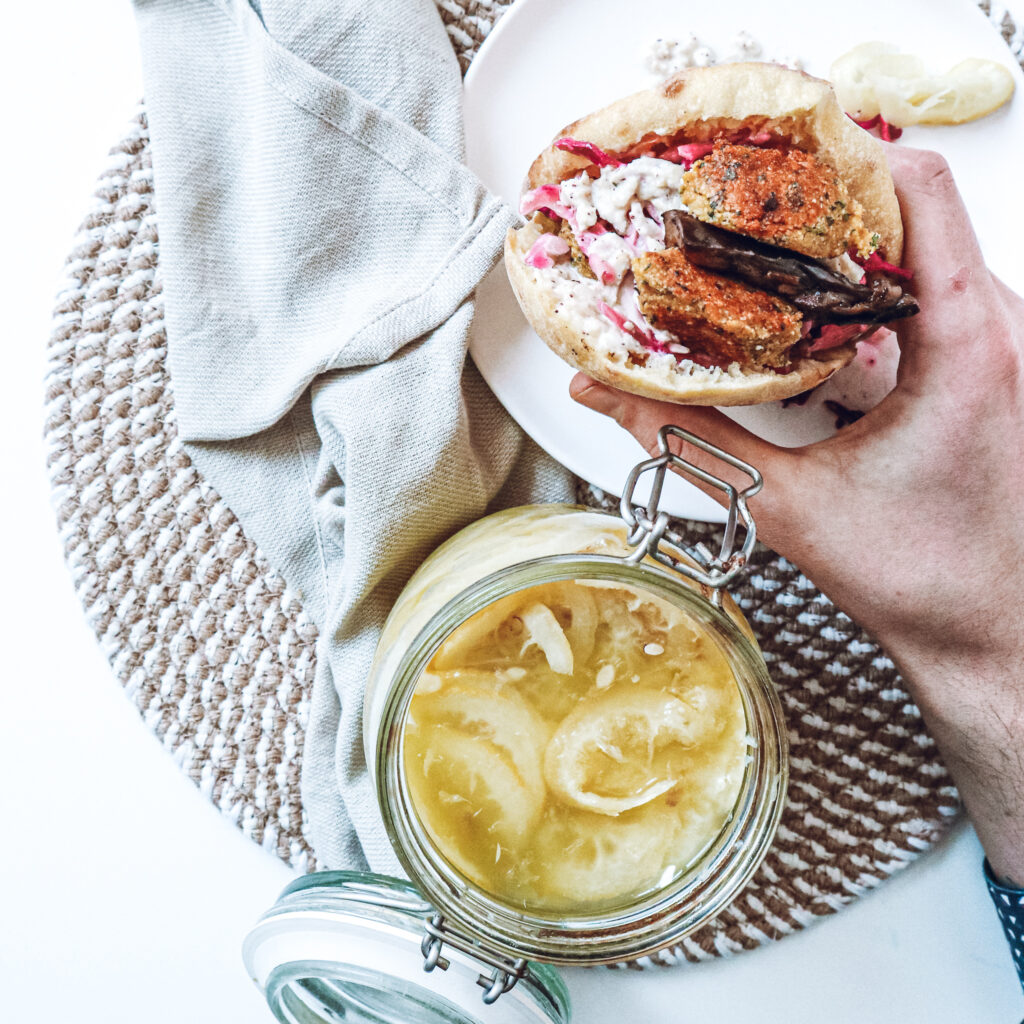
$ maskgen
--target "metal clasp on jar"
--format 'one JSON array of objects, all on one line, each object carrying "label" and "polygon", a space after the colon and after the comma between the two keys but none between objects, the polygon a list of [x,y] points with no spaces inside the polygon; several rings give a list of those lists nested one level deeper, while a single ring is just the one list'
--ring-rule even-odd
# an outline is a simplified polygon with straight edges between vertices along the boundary
[{"label": "metal clasp on jar", "polygon": [[446,971],[451,963],[440,954],[445,943],[493,969],[489,974],[481,973],[477,979],[477,984],[485,990],[482,996],[483,1002],[488,1005],[492,1004],[503,994],[511,990],[526,973],[528,965],[526,959],[520,958],[515,960],[490,952],[446,925],[443,915],[435,913],[425,922],[425,933],[420,947],[424,958],[424,971],[431,972],[436,966]]},{"label": "metal clasp on jar", "polygon": [[[658,432],[659,455],[636,465],[627,478],[620,504],[620,513],[629,530],[627,541],[635,550],[625,558],[627,562],[638,563],[648,556],[699,584],[709,592],[707,596],[716,607],[721,604],[723,590],[743,571],[756,540],[755,524],[746,502],[763,488],[763,479],[759,471],[747,463],[701,438],[679,427],[666,425]],[[678,531],[669,528],[670,517],[659,506],[666,473],[670,468],[723,492],[728,498],[727,518],[719,553],[715,555],[703,542],[690,546]],[[669,446],[673,436],[749,476],[751,483],[742,490],[673,452]],[[646,507],[635,504],[633,499],[640,477],[647,472],[655,473]],[[677,559],[663,546],[663,542],[687,556],[695,564]],[[745,532],[741,547],[736,551],[736,532],[740,524]]]}]

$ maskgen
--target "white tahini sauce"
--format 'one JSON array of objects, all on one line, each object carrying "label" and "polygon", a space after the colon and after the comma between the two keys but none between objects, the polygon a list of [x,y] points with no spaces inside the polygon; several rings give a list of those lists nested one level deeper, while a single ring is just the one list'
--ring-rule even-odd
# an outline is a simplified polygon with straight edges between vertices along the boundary
[{"label": "white tahini sauce", "polygon": [[588,257],[607,265],[614,275],[616,284],[621,284],[630,270],[630,260],[643,253],[664,248],[664,228],[661,216],[668,210],[686,208],[681,198],[683,167],[673,162],[650,157],[640,157],[624,165],[604,167],[596,178],[592,178],[585,172],[560,184],[560,200],[573,211],[573,226],[578,238],[603,220],[614,230],[587,238],[583,247]]},{"label": "white tahini sauce", "polygon": [[626,235],[632,222],[643,218],[643,206],[648,204],[661,214],[667,210],[684,208],[680,195],[684,170],[680,164],[651,157],[640,157],[624,165],[603,167],[598,178],[592,179],[585,173],[562,183],[560,189],[562,201],[576,209],[578,226],[582,231],[592,226],[600,219],[605,219],[619,234]]}]

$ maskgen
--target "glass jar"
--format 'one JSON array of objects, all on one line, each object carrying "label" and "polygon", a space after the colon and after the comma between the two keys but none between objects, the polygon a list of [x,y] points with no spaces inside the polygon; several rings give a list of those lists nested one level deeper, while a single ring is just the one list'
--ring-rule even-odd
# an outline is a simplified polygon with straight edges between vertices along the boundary
[{"label": "glass jar", "polygon": [[[475,1024],[479,1012],[488,1024],[569,1024],[569,1001],[564,985],[555,970],[537,964],[522,972],[513,990],[496,967],[482,975],[479,956],[446,946],[444,959],[437,957],[434,964],[441,968],[424,977],[422,953],[424,932],[434,911],[414,889],[398,880],[366,873],[325,871],[295,879],[251,931],[243,944],[243,959],[251,978],[263,992],[275,1017],[286,1024],[342,1021],[351,1024]],[[495,1003],[501,993],[500,1005],[480,1008],[481,988],[487,1002]]]},{"label": "glass jar", "polygon": [[[548,1020],[562,1020],[557,986],[535,962],[570,965],[600,964],[641,957],[675,943],[719,913],[745,884],[765,856],[781,816],[788,774],[786,736],[780,704],[749,626],[723,589],[742,569],[754,542],[754,528],[745,501],[761,487],[760,476],[751,467],[678,428],[665,428],[660,434],[661,455],[636,467],[626,484],[621,517],[570,505],[529,506],[495,514],[466,528],[435,551],[412,576],[386,621],[368,681],[364,709],[364,745],[385,829],[412,886],[372,878],[377,907],[388,907],[391,897],[380,897],[380,885],[392,885],[414,932],[422,928],[422,965],[429,971],[450,961],[452,953],[468,954],[485,967],[476,980],[490,1003],[523,978],[532,979],[525,1000],[544,1005]],[[414,691],[441,645],[477,613],[527,589],[564,581],[641,593],[676,610],[725,661],[738,690],[747,739],[736,799],[717,834],[681,870],[639,893],[595,907],[560,909],[511,904],[458,869],[431,836],[418,815],[405,766],[404,743]],[[668,530],[668,517],[657,509],[666,470],[672,467],[728,494],[730,505],[721,551],[715,556],[702,545],[692,548]],[[321,903],[338,895],[331,887],[343,886],[342,902],[350,906],[368,882],[331,872],[332,881],[294,883],[282,901],[293,908],[296,899]],[[742,490],[669,450],[673,436],[749,475],[753,483]],[[650,470],[655,475],[646,509],[632,503],[639,479]],[[740,526],[746,529],[742,549],[733,551]],[[317,1019],[293,1014],[279,1019]]]}]

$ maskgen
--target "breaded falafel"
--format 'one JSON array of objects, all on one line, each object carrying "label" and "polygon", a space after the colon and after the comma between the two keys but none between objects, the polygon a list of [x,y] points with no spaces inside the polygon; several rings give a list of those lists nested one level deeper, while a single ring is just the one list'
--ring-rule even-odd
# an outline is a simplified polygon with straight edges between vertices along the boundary
[{"label": "breaded falafel", "polygon": [[790,350],[801,337],[802,315],[795,307],[773,295],[695,266],[680,249],[666,249],[646,254],[633,260],[632,265],[640,310],[653,327],[672,332],[694,354],[711,356],[720,366],[735,362],[745,369],[783,368],[791,361]]},{"label": "breaded falafel", "polygon": [[690,213],[702,221],[819,259],[835,258],[851,248],[868,253],[872,236],[864,229],[861,207],[832,168],[809,153],[793,148],[766,147],[717,141],[709,154],[696,162],[683,176],[682,197]]}]

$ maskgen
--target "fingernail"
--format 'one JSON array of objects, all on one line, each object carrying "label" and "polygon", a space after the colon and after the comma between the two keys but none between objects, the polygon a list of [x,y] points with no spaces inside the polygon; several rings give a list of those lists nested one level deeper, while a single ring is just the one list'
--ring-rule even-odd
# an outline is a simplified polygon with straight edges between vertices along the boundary
[{"label": "fingernail", "polygon": [[570,383],[570,396],[578,403],[599,413],[615,418],[620,402],[620,392],[605,385],[601,384],[582,374],[577,374]]}]

